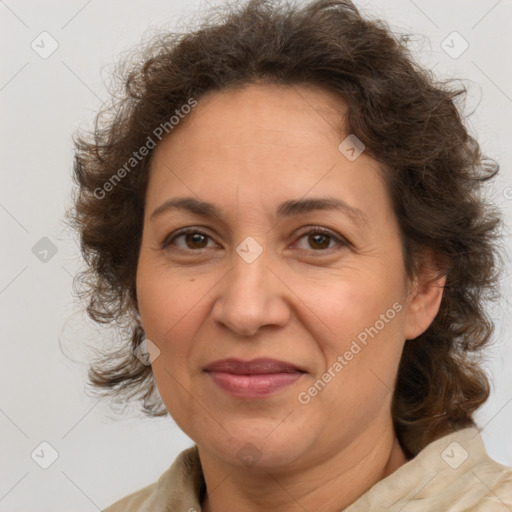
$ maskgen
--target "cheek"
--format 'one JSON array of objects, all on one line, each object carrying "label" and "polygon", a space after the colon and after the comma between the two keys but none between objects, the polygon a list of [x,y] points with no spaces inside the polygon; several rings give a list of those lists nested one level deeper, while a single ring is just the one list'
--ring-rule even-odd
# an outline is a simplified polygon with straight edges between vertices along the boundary
[{"label": "cheek", "polygon": [[311,327],[323,341],[324,351],[328,351],[330,359],[349,349],[352,340],[359,338],[364,340],[365,333],[376,325],[381,338],[395,337],[400,328],[400,316],[397,310],[402,309],[403,293],[398,283],[389,278],[394,272],[384,272],[374,268],[357,268],[355,266],[329,276],[324,282],[303,280],[297,281],[294,291],[303,301],[310,311],[309,316],[312,320]]},{"label": "cheek", "polygon": [[140,312],[146,334],[149,337],[153,336],[157,342],[162,342],[175,331],[181,328],[180,324],[191,314],[193,314],[195,308],[208,293],[209,285],[209,280],[203,277],[199,279],[193,278],[186,279],[181,275],[169,268],[164,264],[155,262],[143,254],[140,259],[137,274],[137,298]]},{"label": "cheek", "polygon": [[197,369],[197,348],[194,341],[197,337],[197,333],[207,318],[210,310],[209,298],[218,280],[218,276],[207,273],[188,278],[183,276],[183,272],[179,273],[145,259],[141,257],[137,277],[137,294],[141,317],[146,337],[156,344],[160,351],[160,356],[153,362],[153,371],[157,385],[169,411],[179,406],[184,389],[190,389],[190,383]]},{"label": "cheek", "polygon": [[346,282],[337,286],[337,293],[330,294],[328,299],[316,303],[322,320],[329,325],[331,332],[322,337],[317,337],[323,357],[323,366],[316,375],[312,376],[302,390],[311,398],[315,414],[325,414],[326,410],[339,411],[333,414],[359,421],[369,421],[383,406],[387,407],[390,399],[403,346],[402,326],[403,307],[399,300],[394,300],[400,295],[395,293],[383,293],[381,287],[357,286]]},{"label": "cheek", "polygon": [[185,280],[167,277],[162,279],[163,272],[158,276],[141,274],[140,287],[138,288],[139,306],[146,336],[158,346],[161,354],[152,362],[152,370],[159,393],[172,418],[185,431],[190,431],[190,424],[194,422],[194,408],[190,407],[193,374],[191,370],[191,362],[194,349],[193,342],[200,320],[199,316],[205,313],[201,298],[205,295],[204,286],[200,286],[197,281]]}]

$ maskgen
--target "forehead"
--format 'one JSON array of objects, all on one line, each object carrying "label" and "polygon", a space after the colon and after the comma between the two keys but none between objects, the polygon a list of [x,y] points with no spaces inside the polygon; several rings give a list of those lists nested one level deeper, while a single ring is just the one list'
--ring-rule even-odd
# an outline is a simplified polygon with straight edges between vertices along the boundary
[{"label": "forehead", "polygon": [[182,124],[177,126],[156,148],[154,159],[158,159],[162,153],[171,147],[174,155],[185,152],[191,147],[195,148],[195,153],[186,155],[191,158],[198,152],[207,152],[208,158],[223,157],[226,152],[243,155],[253,147],[264,145],[275,146],[283,154],[288,146],[296,152],[302,147],[304,155],[311,154],[313,146],[317,145],[321,137],[325,143],[317,147],[316,153],[322,152],[327,144],[336,149],[343,133],[343,123],[346,107],[341,99],[322,89],[314,86],[248,85],[243,87],[211,92],[200,98],[197,105],[186,118]]},{"label": "forehead", "polygon": [[372,198],[376,206],[386,200],[379,164],[363,153],[354,161],[349,160],[338,148],[348,133],[344,130],[343,123],[346,106],[340,98],[318,87],[300,86],[251,85],[243,88],[211,92],[200,99],[187,120],[158,145],[153,156],[147,200],[153,204],[167,200],[171,196],[193,196],[212,202],[219,200],[229,203],[236,199],[239,205],[252,205],[296,199],[307,196],[337,196],[355,207],[361,198],[375,192],[378,197]]}]

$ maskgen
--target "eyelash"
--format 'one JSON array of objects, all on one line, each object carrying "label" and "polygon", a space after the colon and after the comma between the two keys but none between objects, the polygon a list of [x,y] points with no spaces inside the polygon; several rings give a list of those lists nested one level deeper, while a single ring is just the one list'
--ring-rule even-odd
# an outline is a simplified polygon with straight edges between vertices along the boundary
[{"label": "eyelash", "polygon": [[[344,238],[335,234],[331,231],[320,227],[314,227],[300,235],[299,240],[305,237],[315,234],[320,234],[328,237],[338,243],[338,248],[334,247],[323,249],[310,249],[311,252],[320,253],[331,252],[333,249],[338,250],[343,247],[347,247],[351,244]],[[189,234],[199,234],[211,239],[209,235],[195,228],[184,228],[171,236],[166,238],[162,244],[161,249],[163,250],[168,249],[173,242],[180,237]],[[193,250],[195,249],[188,249],[178,248],[178,250],[189,252],[197,252],[207,248]]]}]

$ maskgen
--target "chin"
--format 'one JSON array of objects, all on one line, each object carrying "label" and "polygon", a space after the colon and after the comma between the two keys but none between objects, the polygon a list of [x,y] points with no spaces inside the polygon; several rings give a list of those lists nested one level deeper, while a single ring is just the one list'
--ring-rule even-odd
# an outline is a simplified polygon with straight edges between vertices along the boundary
[{"label": "chin", "polygon": [[308,446],[314,444],[314,440],[307,437],[312,435],[311,430],[307,431],[296,425],[292,426],[266,421],[262,422],[259,426],[254,424],[254,421],[247,421],[243,426],[239,424],[237,428],[225,426],[232,437],[224,436],[219,439],[211,439],[199,441],[204,447],[228,464],[255,470],[274,470],[280,468],[295,467],[297,462],[308,450]]}]

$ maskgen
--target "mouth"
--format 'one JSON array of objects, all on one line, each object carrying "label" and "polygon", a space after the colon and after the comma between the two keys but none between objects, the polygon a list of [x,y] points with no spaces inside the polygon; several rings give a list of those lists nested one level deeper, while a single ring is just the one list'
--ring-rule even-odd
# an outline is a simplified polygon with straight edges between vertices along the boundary
[{"label": "mouth", "polygon": [[276,393],[297,381],[306,372],[293,364],[273,359],[261,358],[245,361],[231,358],[217,361],[208,365],[204,370],[211,378],[214,383],[223,391],[230,395],[241,398],[263,398]]}]

